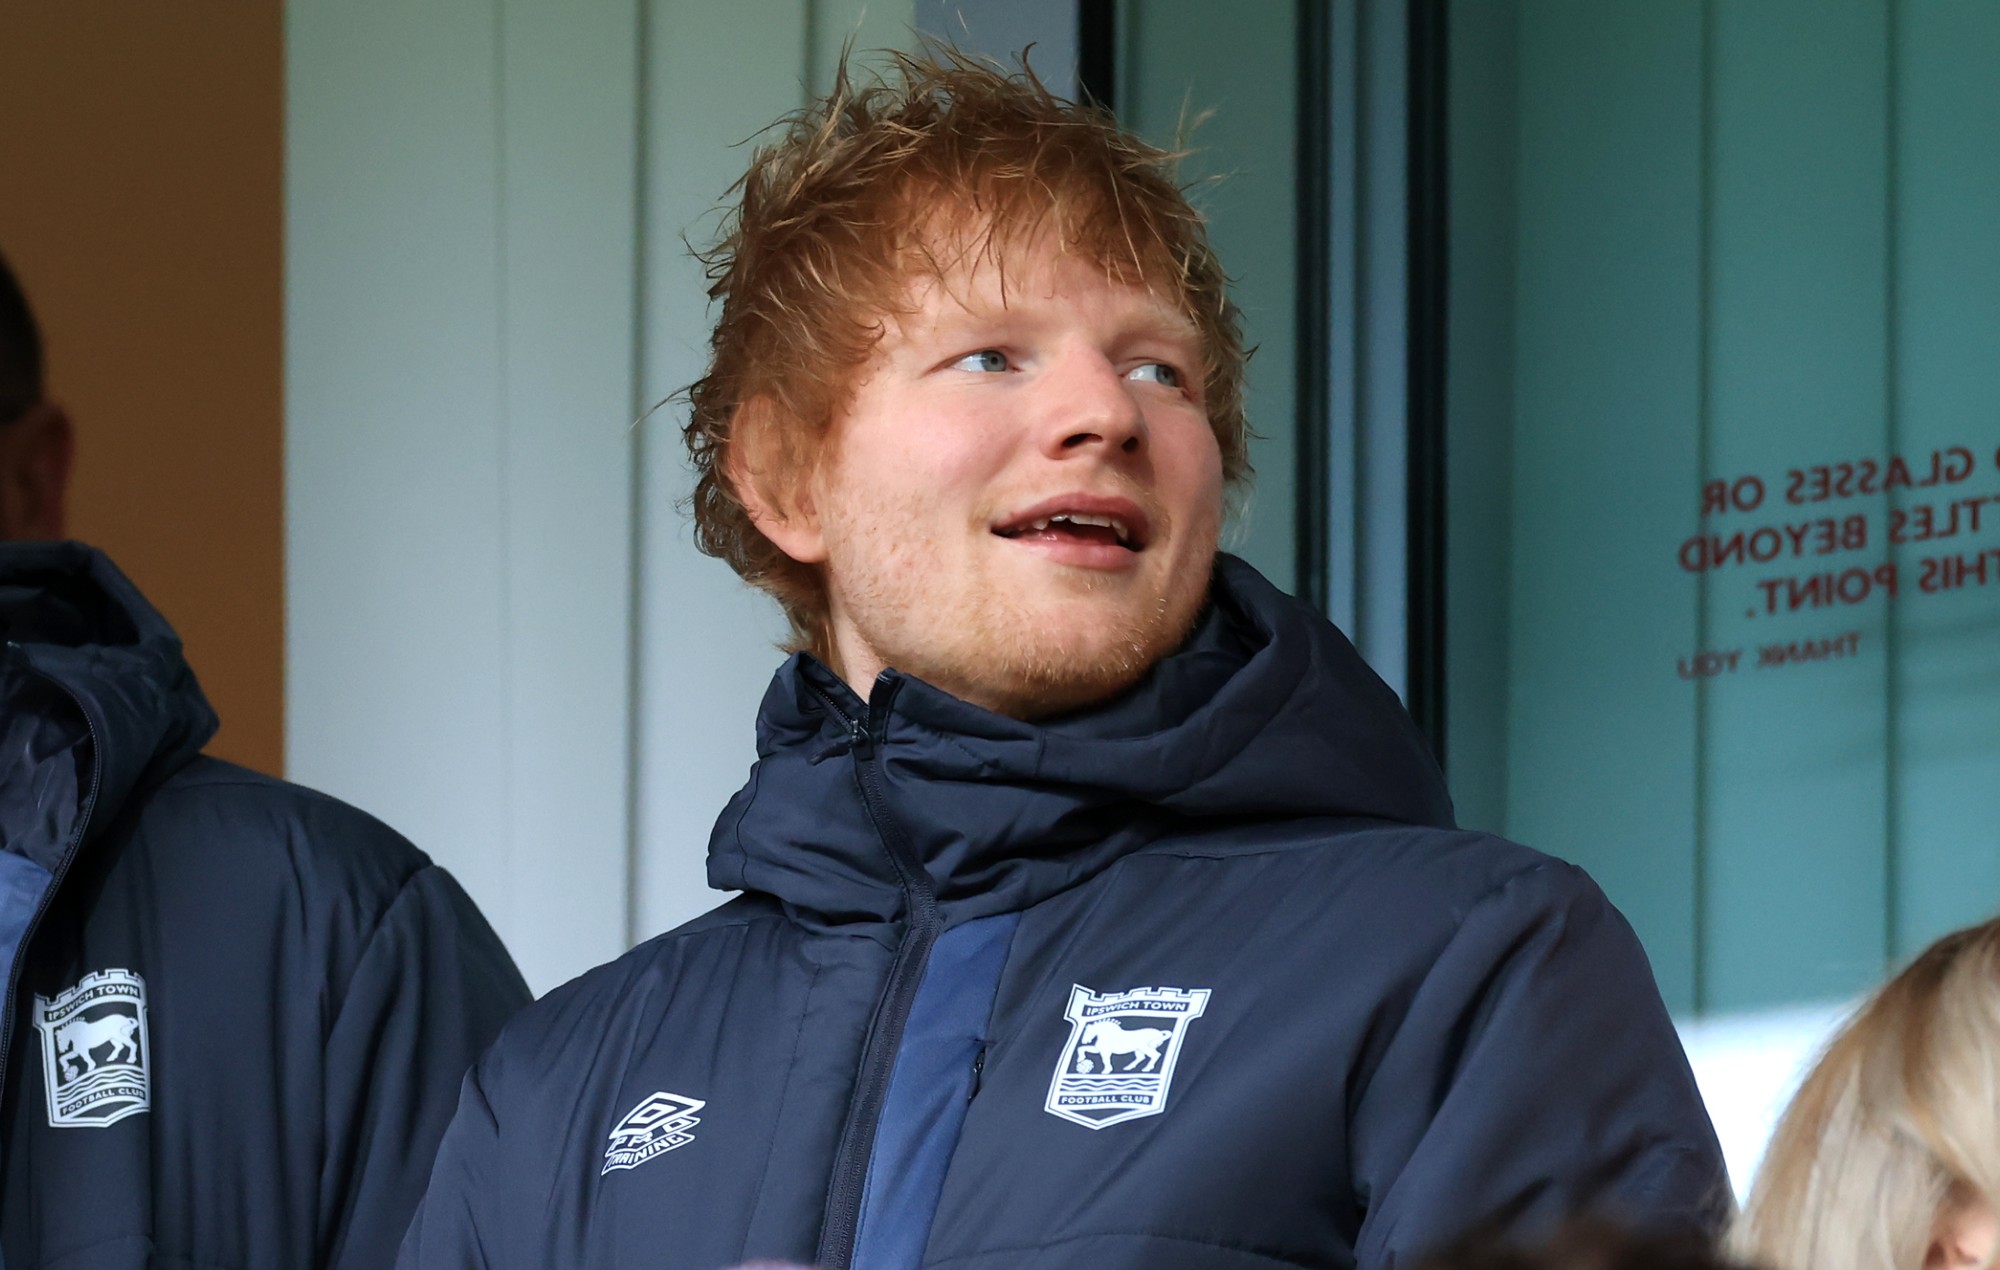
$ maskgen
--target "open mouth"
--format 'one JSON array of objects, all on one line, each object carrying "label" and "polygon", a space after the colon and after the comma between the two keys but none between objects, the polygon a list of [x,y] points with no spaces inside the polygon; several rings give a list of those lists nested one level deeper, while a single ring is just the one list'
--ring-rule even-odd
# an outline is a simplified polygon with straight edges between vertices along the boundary
[{"label": "open mouth", "polygon": [[1068,499],[1043,504],[993,528],[993,534],[1007,539],[1114,546],[1136,553],[1145,550],[1149,532],[1148,520],[1139,508],[1122,500],[1091,500],[1092,506],[1078,506]]}]

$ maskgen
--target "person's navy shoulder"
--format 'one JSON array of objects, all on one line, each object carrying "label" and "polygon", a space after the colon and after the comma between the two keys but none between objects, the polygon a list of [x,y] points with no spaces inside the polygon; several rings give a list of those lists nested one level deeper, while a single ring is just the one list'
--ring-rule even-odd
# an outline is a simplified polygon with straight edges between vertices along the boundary
[{"label": "person's navy shoulder", "polygon": [[[377,818],[335,797],[210,756],[198,756],[151,788],[137,794],[121,815],[130,832],[111,832],[95,849],[94,868],[111,868],[124,853],[144,853],[160,913],[202,913],[202,924],[220,940],[262,945],[268,957],[274,921],[288,965],[322,984],[333,1013],[346,998],[350,983],[370,951],[415,965],[463,965],[483,999],[479,1007],[495,1026],[529,1000],[526,988],[491,928],[454,878],[398,832]],[[445,958],[435,949],[440,939],[458,950]]]},{"label": "person's navy shoulder", "polygon": [[1232,825],[1157,842],[1128,858],[1132,863],[1151,857],[1258,859],[1285,872],[1288,884],[1311,889],[1344,912],[1363,909],[1393,914],[1402,922],[1419,928],[1430,926],[1447,936],[1470,911],[1490,903],[1527,915],[1577,906],[1611,908],[1610,902],[1584,868],[1490,832],[1351,817],[1326,817]]},{"label": "person's navy shoulder", "polygon": [[413,876],[434,864],[429,856],[380,819],[330,795],[207,755],[193,760],[150,793],[150,815],[212,861],[213,867],[255,872],[270,869],[288,869],[308,890],[347,895],[361,913],[384,911]]},{"label": "person's navy shoulder", "polygon": [[787,927],[781,907],[762,894],[741,895],[675,928],[649,938],[612,961],[596,966],[546,993],[510,1020],[477,1066],[478,1076],[497,1099],[515,1075],[531,1084],[551,1070],[592,1065],[602,1057],[604,1029],[617,1025],[621,1031],[660,1011],[672,994],[702,980],[688,977],[691,964],[700,962],[714,941],[751,926]]}]

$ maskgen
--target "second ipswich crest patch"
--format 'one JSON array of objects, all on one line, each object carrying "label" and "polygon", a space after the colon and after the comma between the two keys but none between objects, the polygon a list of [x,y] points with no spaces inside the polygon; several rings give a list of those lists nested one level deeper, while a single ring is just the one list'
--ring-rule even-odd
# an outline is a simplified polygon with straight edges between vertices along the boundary
[{"label": "second ipswich crest patch", "polygon": [[1072,1028],[1055,1070],[1045,1104],[1048,1113],[1094,1130],[1137,1118],[1160,1114],[1165,1108],[1176,1063],[1190,1023],[1204,1013],[1211,990],[1148,986],[1104,995],[1074,984],[1065,1014]]},{"label": "second ipswich crest patch", "polygon": [[150,1050],[144,980],[135,971],[107,968],[85,975],[76,985],[50,998],[35,996],[34,1019],[40,1035],[49,1124],[54,1127],[103,1127],[150,1109]]}]

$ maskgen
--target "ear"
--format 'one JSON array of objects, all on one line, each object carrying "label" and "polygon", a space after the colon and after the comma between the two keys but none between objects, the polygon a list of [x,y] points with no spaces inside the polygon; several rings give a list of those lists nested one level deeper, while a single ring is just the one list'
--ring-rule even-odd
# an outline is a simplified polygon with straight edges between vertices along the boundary
[{"label": "ear", "polygon": [[724,455],[725,474],[757,529],[786,555],[803,564],[819,564],[827,558],[824,536],[816,509],[811,470],[802,470],[794,447],[786,445],[785,428],[789,425],[773,402],[759,396],[738,408]]},{"label": "ear", "polygon": [[2000,1253],[2000,1217],[1989,1203],[1974,1197],[1948,1203],[1933,1226],[1932,1240],[1925,1257],[1925,1270],[1982,1270],[1993,1265],[1996,1253]]},{"label": "ear", "polygon": [[54,403],[40,402],[15,421],[0,428],[0,540],[51,540],[63,538],[66,532],[66,492],[74,454],[73,428],[66,413]]}]

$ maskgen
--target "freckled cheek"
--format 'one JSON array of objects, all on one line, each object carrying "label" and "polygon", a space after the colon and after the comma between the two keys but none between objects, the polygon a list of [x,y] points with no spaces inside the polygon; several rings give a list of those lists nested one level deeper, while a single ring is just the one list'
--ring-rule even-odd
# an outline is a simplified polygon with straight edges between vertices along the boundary
[{"label": "freckled cheek", "polygon": [[961,450],[928,454],[925,462],[908,476],[909,488],[922,491],[923,514],[940,535],[976,529],[982,534],[994,516],[1003,510],[995,505],[1005,466],[976,451]]},{"label": "freckled cheek", "polygon": [[1185,432],[1175,437],[1171,450],[1162,454],[1161,471],[1167,478],[1162,492],[1168,497],[1175,518],[1191,529],[1209,522],[1220,523],[1223,498],[1223,479],[1219,447],[1204,421],[1200,433]]},{"label": "freckled cheek", "polygon": [[947,424],[940,424],[920,457],[940,490],[970,491],[983,484],[1004,469],[1013,452],[1008,421],[978,415],[956,419]]},{"label": "freckled cheek", "polygon": [[926,409],[905,409],[890,428],[883,428],[869,440],[867,460],[873,468],[873,479],[895,488],[928,490],[937,498],[973,488],[989,476],[1005,456],[994,443],[1000,432],[996,422],[952,407],[948,401]]}]

